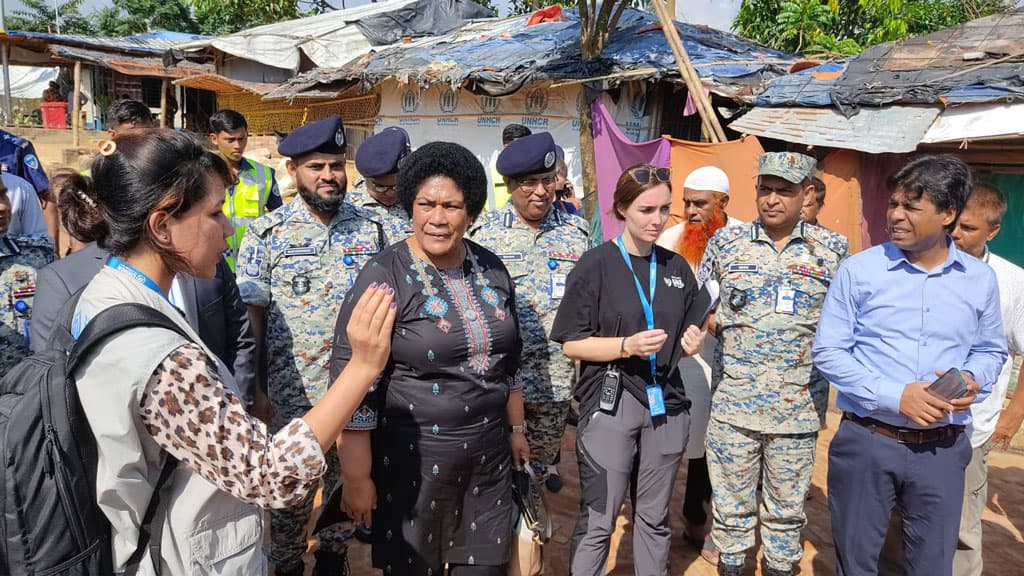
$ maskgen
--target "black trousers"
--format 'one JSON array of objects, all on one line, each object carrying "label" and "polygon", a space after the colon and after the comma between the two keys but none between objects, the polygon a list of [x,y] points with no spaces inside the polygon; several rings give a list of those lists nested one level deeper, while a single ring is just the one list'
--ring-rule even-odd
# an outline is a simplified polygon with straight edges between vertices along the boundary
[{"label": "black trousers", "polygon": [[692,524],[703,525],[707,522],[708,516],[706,507],[710,502],[712,494],[712,489],[706,457],[688,460],[687,476],[682,513],[686,521]]}]

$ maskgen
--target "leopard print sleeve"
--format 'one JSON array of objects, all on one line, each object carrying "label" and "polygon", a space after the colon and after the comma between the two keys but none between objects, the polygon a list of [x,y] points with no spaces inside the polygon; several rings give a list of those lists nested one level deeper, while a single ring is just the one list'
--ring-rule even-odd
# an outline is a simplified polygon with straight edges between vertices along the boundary
[{"label": "leopard print sleeve", "polygon": [[325,469],[325,458],[312,431],[302,419],[295,419],[272,437],[264,423],[248,415],[237,396],[224,388],[215,363],[199,346],[190,343],[181,346],[168,355],[152,374],[142,397],[140,413],[149,433],[160,446],[192,470],[221,489],[247,502],[269,508],[281,508],[297,504],[315,488]]}]

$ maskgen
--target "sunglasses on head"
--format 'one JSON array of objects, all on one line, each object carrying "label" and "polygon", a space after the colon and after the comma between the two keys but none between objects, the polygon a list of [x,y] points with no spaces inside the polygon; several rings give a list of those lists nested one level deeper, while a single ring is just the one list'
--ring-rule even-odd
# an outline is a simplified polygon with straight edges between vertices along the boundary
[{"label": "sunglasses on head", "polygon": [[632,169],[629,172],[630,177],[636,182],[641,185],[648,185],[654,178],[657,182],[666,183],[670,182],[671,172],[669,168],[648,166],[643,166]]}]

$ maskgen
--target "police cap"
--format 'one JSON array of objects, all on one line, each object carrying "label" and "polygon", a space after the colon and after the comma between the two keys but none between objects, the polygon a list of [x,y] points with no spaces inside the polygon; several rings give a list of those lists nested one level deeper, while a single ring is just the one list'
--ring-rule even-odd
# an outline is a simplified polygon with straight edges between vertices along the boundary
[{"label": "police cap", "polygon": [[556,146],[550,133],[545,132],[523,137],[516,140],[503,149],[497,160],[496,167],[501,175],[511,178],[554,171],[557,157]]},{"label": "police cap", "polygon": [[346,152],[346,141],[342,119],[339,115],[334,115],[325,119],[302,126],[296,129],[280,142],[277,150],[280,155],[293,158],[316,152],[328,154],[341,154]]},{"label": "police cap", "polygon": [[398,173],[399,162],[411,152],[409,137],[405,129],[398,127],[390,127],[383,130],[383,131],[364,140],[357,150],[355,157],[355,165],[360,174],[366,178],[373,178]]}]

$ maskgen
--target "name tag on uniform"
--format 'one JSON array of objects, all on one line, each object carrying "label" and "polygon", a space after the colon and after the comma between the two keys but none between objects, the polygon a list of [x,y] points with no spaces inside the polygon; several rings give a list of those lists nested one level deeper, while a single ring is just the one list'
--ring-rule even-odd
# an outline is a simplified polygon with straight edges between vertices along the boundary
[{"label": "name tag on uniform", "polygon": [[308,256],[317,255],[318,251],[315,246],[302,246],[300,247],[288,247],[283,253],[283,257],[298,256]]},{"label": "name tag on uniform", "polygon": [[655,385],[648,385],[646,388],[647,397],[651,416],[654,417],[665,415],[666,411],[662,387]]},{"label": "name tag on uniform", "polygon": [[792,288],[788,286],[781,286],[776,288],[775,312],[781,314],[795,314],[795,303],[796,291]]},{"label": "name tag on uniform", "polygon": [[757,273],[759,269],[757,264],[748,264],[734,263],[729,266],[728,272],[751,273]]},{"label": "name tag on uniform", "polygon": [[549,291],[551,299],[560,299],[564,297],[567,274],[557,273],[555,274],[550,274],[550,284]]},{"label": "name tag on uniform", "polygon": [[514,252],[510,253],[498,254],[499,259],[500,259],[504,262],[521,262],[525,260],[525,255],[521,252]]}]

